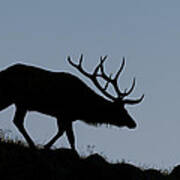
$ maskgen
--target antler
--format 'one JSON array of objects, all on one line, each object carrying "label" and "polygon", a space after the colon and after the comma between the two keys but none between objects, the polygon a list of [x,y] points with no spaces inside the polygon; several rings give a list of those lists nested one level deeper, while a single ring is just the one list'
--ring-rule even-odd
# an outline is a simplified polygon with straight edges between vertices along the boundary
[{"label": "antler", "polygon": [[[104,62],[102,57],[101,56],[100,61],[103,63],[100,63],[100,69],[102,74],[100,75],[99,76],[106,80],[108,82],[112,84],[119,99],[125,98],[124,97],[129,95],[133,90],[135,86],[135,79],[134,77],[133,82],[131,87],[126,93],[126,89],[124,93],[121,92],[118,86],[118,79],[124,67],[125,63],[125,59],[123,56],[123,60],[121,65],[118,71],[113,79],[110,78],[105,74],[103,64]],[[107,57],[106,55],[105,57]]]},{"label": "antler", "polygon": [[77,69],[84,75],[90,79],[91,79],[91,80],[98,89],[107,97],[114,101],[115,99],[116,101],[116,98],[107,92],[106,91],[107,88],[109,84],[109,82],[108,80],[104,88],[102,87],[101,86],[98,81],[97,78],[97,77],[101,75],[98,74],[99,68],[104,64],[102,63],[106,60],[107,56],[106,56],[102,58],[101,59],[100,63],[95,69],[93,73],[93,74],[88,73],[85,71],[84,71],[82,67],[83,56],[81,53],[81,56],[79,60],[79,64],[76,64],[72,62],[70,57],[67,58],[68,62],[74,67]]},{"label": "antler", "polygon": [[[102,57],[101,55],[100,60],[100,62],[95,68],[93,73],[91,74],[86,72],[82,67],[83,56],[82,53],[79,60],[79,64],[76,64],[72,62],[70,57],[67,58],[68,62],[74,67],[79,70],[82,74],[89,78],[94,84],[105,96],[114,101],[122,100],[124,97],[129,95],[133,90],[135,86],[135,79],[134,77],[133,82],[131,87],[127,92],[127,88],[124,92],[124,93],[121,92],[118,86],[118,79],[124,67],[125,63],[125,59],[123,56],[123,60],[121,65],[114,78],[112,78],[112,74],[109,75],[109,76],[105,73],[103,64],[107,58],[107,56]],[[117,95],[117,97],[115,97],[108,93],[106,90],[108,87],[109,83],[111,83]],[[141,102],[144,96],[144,94],[140,99],[136,100],[127,100],[123,101],[124,103],[129,104],[133,104]],[[100,84],[97,79],[97,77],[103,78],[106,82],[104,89]],[[98,72],[99,70],[101,73],[100,75]]]}]

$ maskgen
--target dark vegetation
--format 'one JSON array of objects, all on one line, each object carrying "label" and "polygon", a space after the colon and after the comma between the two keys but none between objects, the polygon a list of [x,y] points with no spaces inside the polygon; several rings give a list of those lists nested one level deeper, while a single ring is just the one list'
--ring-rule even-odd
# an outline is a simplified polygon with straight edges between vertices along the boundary
[{"label": "dark vegetation", "polygon": [[47,150],[39,148],[35,149],[31,149],[19,141],[15,142],[8,140],[1,140],[0,145],[0,179],[3,180],[17,179],[18,180],[32,180],[41,179],[56,180],[56,179],[60,180],[74,179],[72,180],[81,179],[106,179],[141,180],[171,180],[180,180],[180,166],[175,167],[173,171],[168,173],[158,171],[154,169],[144,170],[142,166],[141,168],[123,162],[114,164],[107,162],[104,157],[97,154],[93,154],[86,157],[80,157],[75,151],[68,149],[63,149]]}]

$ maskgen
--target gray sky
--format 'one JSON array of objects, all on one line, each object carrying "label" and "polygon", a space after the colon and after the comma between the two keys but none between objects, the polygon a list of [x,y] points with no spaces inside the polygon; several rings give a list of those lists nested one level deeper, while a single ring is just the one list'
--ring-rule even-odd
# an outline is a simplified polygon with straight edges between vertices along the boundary
[{"label": "gray sky", "polygon": [[[66,62],[66,56],[71,55],[75,62],[79,57],[80,53],[84,53],[85,57],[84,62],[84,66],[89,72],[96,65],[101,55],[109,55],[109,59],[106,64],[106,68],[108,73],[116,71],[124,55],[126,58],[126,67],[121,80],[121,87],[125,88],[129,87],[132,82],[132,78],[136,77],[137,81],[136,88],[130,97],[138,97],[145,93],[145,99],[140,105],[127,107],[128,111],[136,120],[139,127],[131,131],[126,128],[119,129],[115,127],[107,128],[104,126],[96,128],[87,125],[80,122],[74,123],[74,130],[76,134],[76,144],[77,148],[80,153],[86,153],[86,149],[87,145],[95,145],[94,151],[103,154],[111,161],[120,161],[123,159],[137,165],[159,168],[169,168],[176,165],[180,162],[180,123],[179,114],[180,100],[179,95],[180,87],[179,80],[180,52],[179,48],[180,42],[180,25],[179,21],[180,13],[180,1],[176,0],[171,1],[167,0],[153,0],[149,1],[141,0],[132,1],[128,0],[93,0],[89,1],[81,0],[72,1],[64,0],[33,0],[29,1],[17,0],[15,1],[5,0],[0,1],[0,65],[2,69],[18,61],[26,63],[33,64],[57,71],[68,71],[73,73],[80,77],[93,88],[92,84]],[[36,113],[27,114],[26,122],[26,126],[29,132],[35,140],[36,144],[44,144],[56,131],[56,123],[55,119]],[[16,135],[21,137],[12,123],[12,119],[14,114],[14,105],[0,113],[0,127],[3,129],[9,129]],[[64,146],[69,146],[65,136],[55,143],[57,147]]]}]

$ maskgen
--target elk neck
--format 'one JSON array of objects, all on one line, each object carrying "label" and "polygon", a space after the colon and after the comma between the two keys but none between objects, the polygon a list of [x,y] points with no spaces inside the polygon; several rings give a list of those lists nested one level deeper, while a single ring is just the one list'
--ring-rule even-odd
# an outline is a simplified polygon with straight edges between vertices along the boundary
[{"label": "elk neck", "polygon": [[96,101],[90,101],[89,105],[84,110],[83,116],[82,120],[90,124],[108,124],[109,120],[112,116],[113,109],[114,107],[113,102],[104,98],[104,97],[98,95],[97,97],[96,95]]}]

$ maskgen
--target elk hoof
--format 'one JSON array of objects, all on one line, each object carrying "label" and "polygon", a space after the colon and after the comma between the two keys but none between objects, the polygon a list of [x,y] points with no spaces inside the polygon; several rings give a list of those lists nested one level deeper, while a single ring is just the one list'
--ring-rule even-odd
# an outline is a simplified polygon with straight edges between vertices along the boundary
[{"label": "elk hoof", "polygon": [[43,147],[46,149],[50,149],[50,145],[47,144]]}]

